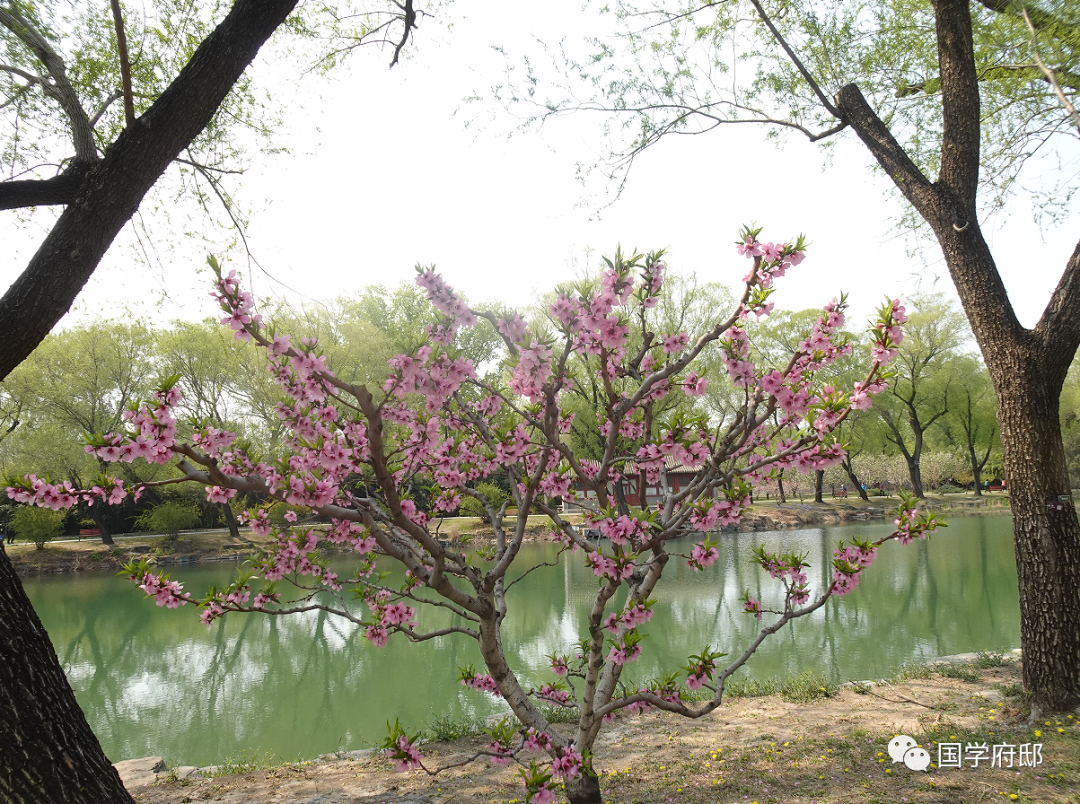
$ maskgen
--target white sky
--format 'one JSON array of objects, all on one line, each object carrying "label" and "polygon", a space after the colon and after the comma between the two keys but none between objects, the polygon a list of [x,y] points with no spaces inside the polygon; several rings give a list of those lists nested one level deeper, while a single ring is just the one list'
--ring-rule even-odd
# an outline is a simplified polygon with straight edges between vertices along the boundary
[{"label": "white sky", "polygon": [[[489,102],[464,106],[461,99],[501,81],[502,60],[489,49],[496,43],[512,54],[536,50],[531,34],[553,41],[591,25],[570,2],[564,14],[548,4],[517,4],[513,16],[492,0],[462,0],[446,9],[455,22],[450,33],[430,20],[420,29],[413,57],[388,72],[389,53],[370,50],[336,81],[306,78],[298,91],[313,95],[289,120],[285,140],[298,155],[263,161],[241,179],[239,202],[257,210],[248,236],[255,256],[277,285],[255,272],[256,293],[326,298],[375,282],[391,287],[412,277],[415,263],[433,264],[474,302],[495,298],[520,307],[573,272],[592,248],[592,267],[620,243],[627,249],[668,248],[670,269],[735,286],[747,267],[732,246],[741,223],[764,225],[763,239],[785,240],[806,232],[812,244],[807,261],[778,285],[777,304],[794,309],[820,306],[842,290],[849,292],[856,317],[865,318],[886,294],[904,296],[920,286],[954,292],[936,248],[926,250],[927,267],[907,256],[908,241],[891,228],[901,203],[882,176],[869,173],[869,156],[848,132],[826,170],[820,148],[791,136],[780,150],[764,140],[765,130],[748,126],[671,139],[639,156],[623,197],[597,215],[598,195],[613,189],[596,176],[585,189],[575,178],[576,163],[595,161],[601,147],[599,116],[580,114],[554,122],[537,135],[514,133],[512,122]],[[166,273],[138,266],[118,241],[84,290],[67,321],[94,315],[200,319],[216,313],[208,296],[204,246],[195,243],[162,253]],[[1074,223],[1055,230],[1036,230],[1026,210],[1016,208],[983,224],[1022,323],[1034,324],[1080,233]],[[25,266],[48,218],[18,227],[13,213],[0,213],[0,282],[6,287]],[[253,273],[235,259],[245,277]]]}]

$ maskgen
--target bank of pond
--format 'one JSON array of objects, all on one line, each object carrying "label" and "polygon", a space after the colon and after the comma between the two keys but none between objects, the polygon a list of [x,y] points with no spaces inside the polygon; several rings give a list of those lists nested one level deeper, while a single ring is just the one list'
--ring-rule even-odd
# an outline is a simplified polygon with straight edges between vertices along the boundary
[{"label": "bank of pond", "polygon": [[[171,765],[210,765],[228,757],[258,753],[290,761],[375,745],[395,719],[413,730],[431,724],[435,718],[481,718],[505,708],[500,702],[456,682],[459,665],[481,665],[475,643],[457,635],[414,645],[397,636],[381,649],[373,647],[354,624],[319,611],[281,617],[233,614],[207,629],[191,606],[172,611],[155,607],[129,580],[108,573],[29,578],[23,583],[54,644],[82,707],[111,760],[162,754]],[[928,541],[884,545],[857,589],[768,638],[740,675],[760,680],[816,668],[838,681],[882,677],[908,662],[973,651],[1019,646],[1019,614],[1010,517],[958,518]],[[737,655],[766,623],[744,613],[738,596],[746,589],[767,606],[780,603],[782,587],[752,563],[751,550],[758,545],[809,554],[811,589],[820,590],[836,541],[862,535],[877,539],[892,530],[887,523],[723,535],[719,562],[699,574],[673,559],[657,591],[654,619],[644,626],[643,655],[628,668],[637,681],[677,669],[707,645]],[[580,553],[559,565],[532,573],[508,592],[510,614],[504,631],[509,661],[528,686],[554,681],[546,655],[568,652],[578,640],[598,581]],[[172,575],[194,594],[229,583],[236,565],[176,567]],[[520,566],[525,567],[554,557],[554,544],[526,544]],[[449,611],[420,609],[421,627],[436,628],[450,624]],[[350,564],[337,569],[344,578]]]}]

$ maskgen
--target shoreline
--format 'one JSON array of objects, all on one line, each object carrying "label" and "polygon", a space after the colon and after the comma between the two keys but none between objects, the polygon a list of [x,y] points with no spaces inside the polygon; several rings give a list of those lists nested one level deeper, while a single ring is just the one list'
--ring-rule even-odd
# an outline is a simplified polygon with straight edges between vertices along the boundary
[{"label": "shoreline", "polygon": [[[128,785],[127,779],[143,778],[143,774],[152,773],[156,778],[150,782],[159,780],[163,775],[180,780],[191,778],[209,779],[222,775],[222,770],[228,767],[226,763],[203,766],[179,765],[174,768],[168,768],[163,756],[150,756],[118,761],[113,764]],[[976,665],[983,656],[999,655],[1004,663],[1021,663],[1022,651],[1019,647],[1000,651],[967,652],[906,663],[901,668],[917,664],[931,669],[954,665]],[[296,761],[305,765],[323,764],[342,761],[356,761],[370,759],[380,753],[380,748],[367,748],[337,751],[320,754],[310,759],[301,759]],[[880,686],[888,686],[891,682],[885,678],[843,682],[837,685],[838,689],[874,688]],[[724,705],[747,696],[729,695],[724,698]],[[420,745],[429,745],[440,741],[431,740]],[[488,716],[487,721],[501,716],[497,714]],[[295,764],[286,761],[283,765]],[[770,695],[758,697],[776,697]]]},{"label": "shoreline", "polygon": [[[605,802],[701,804],[746,800],[767,804],[850,804],[851,800],[924,802],[985,801],[1075,802],[1080,779],[1080,718],[1063,715],[1033,727],[1025,723],[1026,711],[1017,691],[1021,668],[1015,653],[960,654],[929,664],[904,666],[892,678],[819,689],[815,686],[765,696],[725,697],[724,704],[707,718],[692,721],[659,711],[621,717],[603,731],[594,751]],[[422,771],[397,772],[393,761],[371,750],[324,755],[309,762],[218,766],[224,772],[205,778],[181,768],[123,780],[139,804],[175,804],[212,800],[221,804],[359,804],[365,802],[384,804],[489,804],[493,801],[522,801],[523,787],[514,767],[499,767],[482,760],[430,776]],[[889,741],[900,734],[914,737],[937,761],[941,745],[1040,745],[1038,765],[931,767],[922,772],[888,760]],[[474,733],[448,742],[427,742],[420,747],[427,767],[451,766],[477,753],[491,738]]]},{"label": "shoreline", "polygon": [[[236,542],[223,530],[183,532],[173,539],[151,534],[119,534],[114,545],[105,545],[99,541],[67,539],[51,542],[41,551],[30,544],[5,545],[6,551],[20,579],[72,572],[119,571],[126,562],[145,558],[155,565],[164,567],[216,562],[237,562],[248,560],[266,541]],[[809,527],[854,524],[884,520],[898,499],[872,497],[870,505],[855,497],[818,504],[813,502],[757,503],[749,508],[738,525],[723,527],[717,533],[781,531]],[[928,497],[922,504],[947,516],[1006,516],[1011,514],[1007,497],[990,495],[979,498],[958,495],[951,497]],[[478,523],[448,534],[452,544],[467,532],[477,544],[493,540],[493,529]],[[540,523],[526,527],[526,541],[534,541],[544,537],[550,529]],[[874,505],[880,499],[885,505]]]}]

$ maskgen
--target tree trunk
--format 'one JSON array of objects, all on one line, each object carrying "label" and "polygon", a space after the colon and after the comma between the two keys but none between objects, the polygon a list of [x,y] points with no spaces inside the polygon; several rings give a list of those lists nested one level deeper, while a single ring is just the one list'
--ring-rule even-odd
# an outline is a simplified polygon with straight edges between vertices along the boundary
[{"label": "tree trunk", "polygon": [[48,638],[6,554],[0,552],[0,668],[0,743],[3,747],[3,760],[0,764],[0,800],[8,804],[99,804],[134,804],[85,719]]},{"label": "tree trunk", "polygon": [[602,799],[598,776],[592,773],[584,773],[573,779],[566,779],[565,784],[565,790],[569,804],[602,804]]},{"label": "tree trunk", "polygon": [[100,532],[101,542],[106,545],[114,545],[115,543],[107,523],[107,518],[104,514],[104,509],[101,504],[90,507],[90,515],[94,522]]},{"label": "tree trunk", "polygon": [[921,476],[921,470],[918,457],[914,455],[905,456],[908,469],[909,477],[915,497],[922,499],[925,495],[924,488]]},{"label": "tree trunk", "polygon": [[1038,711],[1065,711],[1080,704],[1080,533],[1066,466],[1058,416],[1059,388],[1048,388],[1037,363],[1017,354],[1011,367],[998,367],[994,383],[999,385],[999,414],[1005,475],[1011,494],[1020,605],[1024,688],[1033,695],[1034,717],[1039,717]]},{"label": "tree trunk", "polygon": [[[223,21],[202,44],[178,76],[147,111],[108,148],[102,160],[77,176],[67,176],[79,187],[28,266],[0,300],[0,379],[6,377],[37,345],[67,311],[118,232],[129,221],[148,191],[168,166],[204,128],[264,42],[290,13],[297,0],[237,0]],[[89,727],[62,672],[54,650],[5,554],[0,556],[0,751],[0,801],[14,803],[134,804]]]},{"label": "tree trunk", "polygon": [[848,459],[841,462],[842,467],[849,478],[861,499],[866,502],[869,502],[869,497],[866,489],[853,470],[852,460]]},{"label": "tree trunk", "polygon": [[824,470],[815,470],[815,502],[823,505],[823,486]]},{"label": "tree trunk", "polygon": [[234,541],[249,542],[249,540],[242,537],[240,533],[239,526],[235,514],[232,510],[228,502],[220,503],[223,512],[223,516],[231,537]]},{"label": "tree trunk", "polygon": [[777,477],[778,497],[778,501],[781,505],[787,502],[783,482],[783,470],[779,470]]},{"label": "tree trunk", "polygon": [[961,0],[937,0],[935,7],[944,117],[942,164],[938,181],[931,183],[912,162],[854,85],[844,86],[836,96],[846,118],[885,171],[933,229],[996,390],[1005,476],[1011,495],[1020,603],[1024,686],[1031,698],[1034,713],[1066,710],[1080,702],[1080,525],[1073,505],[1060,432],[1058,397],[1080,338],[1080,243],[1074,250],[1039,322],[1030,330],[1020,325],[978,222],[975,202],[979,167],[979,91],[971,48],[970,4]]},{"label": "tree trunk", "polygon": [[971,464],[974,482],[975,496],[982,497],[981,480],[981,466],[977,458],[973,445],[969,442],[968,448],[969,454],[969,459]]}]

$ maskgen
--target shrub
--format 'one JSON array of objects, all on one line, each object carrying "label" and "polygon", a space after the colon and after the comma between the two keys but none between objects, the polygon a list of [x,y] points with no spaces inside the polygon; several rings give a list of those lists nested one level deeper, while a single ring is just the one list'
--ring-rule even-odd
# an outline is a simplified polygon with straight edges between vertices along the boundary
[{"label": "shrub", "polygon": [[[492,483],[480,483],[475,486],[476,491],[486,496],[491,507],[498,510],[509,497],[499,486]],[[478,500],[472,497],[463,497],[458,511],[464,516],[478,517],[483,523],[491,523],[491,517]]]},{"label": "shrub", "polygon": [[140,515],[134,522],[137,529],[163,534],[167,537],[173,537],[181,530],[196,528],[200,523],[200,516],[194,505],[175,501],[170,501],[159,504]]},{"label": "shrub", "polygon": [[63,524],[67,512],[26,506],[18,508],[14,513],[11,520],[10,526],[17,536],[33,542],[39,550],[44,548],[45,544],[63,533]]}]

